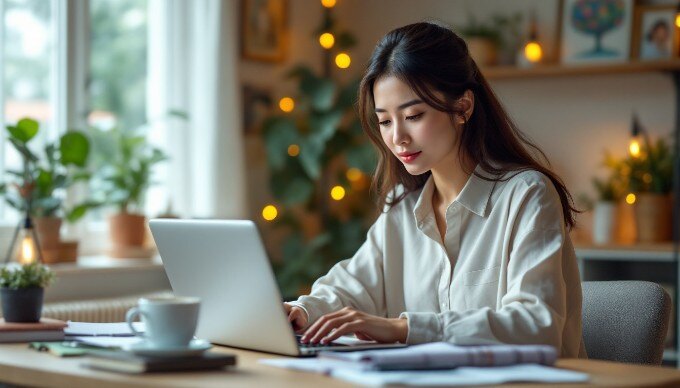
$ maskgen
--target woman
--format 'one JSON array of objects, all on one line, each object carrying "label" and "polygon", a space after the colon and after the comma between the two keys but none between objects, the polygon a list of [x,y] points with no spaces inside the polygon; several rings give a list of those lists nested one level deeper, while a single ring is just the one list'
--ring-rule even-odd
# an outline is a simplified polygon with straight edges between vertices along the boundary
[{"label": "woman", "polygon": [[554,345],[562,357],[586,357],[581,335],[581,287],[575,254],[567,230],[574,225],[574,209],[570,195],[561,180],[533,156],[529,149],[545,157],[513,124],[470,56],[464,41],[447,28],[431,23],[417,23],[391,31],[377,44],[360,87],[359,104],[363,128],[380,153],[374,184],[384,210],[368,233],[367,240],[353,258],[340,262],[314,284],[311,293],[285,305],[290,321],[303,335],[302,342],[325,343],[352,332],[360,339],[414,344],[435,341],[446,341],[460,345],[509,343]]}]

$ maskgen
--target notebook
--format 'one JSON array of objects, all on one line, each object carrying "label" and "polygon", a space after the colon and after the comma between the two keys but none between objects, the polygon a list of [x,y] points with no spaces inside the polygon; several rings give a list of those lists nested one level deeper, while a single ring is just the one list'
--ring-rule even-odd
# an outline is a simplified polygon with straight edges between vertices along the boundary
[{"label": "notebook", "polygon": [[179,371],[219,369],[236,364],[236,356],[231,354],[208,352],[198,356],[182,357],[158,357],[138,356],[127,352],[119,351],[90,351],[86,354],[89,356],[82,365],[89,368],[94,369],[135,374],[153,372],[162,372]]}]

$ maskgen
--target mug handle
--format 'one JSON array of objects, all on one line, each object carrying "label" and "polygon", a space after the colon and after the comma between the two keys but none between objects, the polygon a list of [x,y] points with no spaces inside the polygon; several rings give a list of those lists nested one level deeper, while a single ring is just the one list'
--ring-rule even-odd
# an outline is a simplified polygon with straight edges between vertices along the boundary
[{"label": "mug handle", "polygon": [[134,307],[130,309],[129,309],[126,314],[126,321],[128,325],[128,326],[134,335],[137,336],[144,338],[145,334],[142,332],[137,331],[134,327],[133,322],[135,318],[139,315],[141,316],[145,314],[144,313],[140,311],[138,307]]}]

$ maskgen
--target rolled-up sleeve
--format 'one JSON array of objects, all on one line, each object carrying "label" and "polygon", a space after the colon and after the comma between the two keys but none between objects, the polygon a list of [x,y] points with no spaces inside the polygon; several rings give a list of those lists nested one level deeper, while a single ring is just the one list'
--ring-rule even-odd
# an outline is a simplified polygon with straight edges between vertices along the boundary
[{"label": "rolled-up sleeve", "polygon": [[302,296],[289,304],[301,307],[307,312],[309,325],[323,315],[336,311],[344,307],[351,307],[375,315],[386,316],[383,259],[383,239],[385,215],[383,213],[368,231],[366,240],[353,257],[338,263],[324,276],[320,278],[314,283],[310,294]]}]

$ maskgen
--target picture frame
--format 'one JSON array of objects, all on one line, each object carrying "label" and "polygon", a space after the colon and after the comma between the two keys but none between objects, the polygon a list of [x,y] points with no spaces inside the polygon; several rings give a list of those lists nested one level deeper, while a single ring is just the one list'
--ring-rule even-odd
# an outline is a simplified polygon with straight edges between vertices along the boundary
[{"label": "picture frame", "polygon": [[631,38],[635,0],[560,0],[560,52],[560,63],[569,65],[590,64],[605,64],[627,62],[630,58]]},{"label": "picture frame", "polygon": [[679,38],[678,29],[675,25],[675,19],[677,12],[677,7],[673,5],[651,5],[637,7],[635,14],[633,37],[632,58],[643,61],[666,60],[678,57]]},{"label": "picture frame", "polygon": [[272,94],[270,89],[248,84],[243,84],[242,89],[243,126],[244,131],[244,135],[259,135],[262,123],[267,115],[271,113],[274,105]]},{"label": "picture frame", "polygon": [[288,47],[288,0],[242,0],[241,7],[241,48],[243,58],[252,60],[268,62],[279,62],[285,59]]}]

